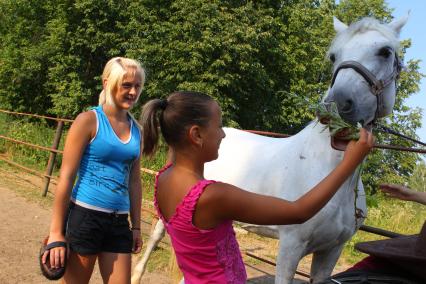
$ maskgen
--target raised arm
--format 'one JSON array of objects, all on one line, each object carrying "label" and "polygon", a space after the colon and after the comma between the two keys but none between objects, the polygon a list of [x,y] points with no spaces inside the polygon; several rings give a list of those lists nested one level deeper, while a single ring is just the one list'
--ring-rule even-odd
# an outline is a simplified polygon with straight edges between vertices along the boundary
[{"label": "raised arm", "polygon": [[199,220],[203,221],[198,223],[206,224],[210,213],[218,219],[210,218],[212,221],[209,225],[213,227],[221,221],[229,219],[250,223],[267,225],[278,224],[288,224],[303,223],[317,213],[330,199],[368,153],[374,144],[374,138],[372,134],[363,129],[360,132],[360,138],[357,142],[351,141],[348,146],[343,160],[332,172],[313,188],[308,192],[297,200],[292,202],[277,198],[248,192],[231,185],[223,183],[218,183],[208,186],[199,201],[199,208],[207,208],[195,215],[194,221],[196,226]]}]

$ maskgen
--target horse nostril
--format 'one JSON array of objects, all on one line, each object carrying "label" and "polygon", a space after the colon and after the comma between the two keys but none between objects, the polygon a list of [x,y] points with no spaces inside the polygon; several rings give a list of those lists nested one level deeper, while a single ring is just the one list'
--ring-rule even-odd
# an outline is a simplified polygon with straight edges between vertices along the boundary
[{"label": "horse nostril", "polygon": [[346,112],[346,113],[351,111],[353,107],[353,101],[348,99],[349,100],[346,100],[342,108],[341,109],[342,112]]}]

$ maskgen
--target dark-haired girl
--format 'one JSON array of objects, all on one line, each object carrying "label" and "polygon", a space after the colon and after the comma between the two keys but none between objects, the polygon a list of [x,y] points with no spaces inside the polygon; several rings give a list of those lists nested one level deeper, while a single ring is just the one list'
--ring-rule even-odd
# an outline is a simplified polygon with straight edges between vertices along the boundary
[{"label": "dark-haired girl", "polygon": [[218,151],[221,141],[225,136],[222,126],[221,110],[217,102],[205,94],[194,92],[174,92],[166,100],[154,99],[145,104],[142,114],[143,138],[143,154],[152,155],[156,149],[160,128],[164,139],[171,149],[173,154],[172,162],[160,171],[156,178],[155,205],[170,237],[175,251],[178,264],[184,275],[185,284],[200,283],[246,283],[246,272],[232,226],[232,220],[265,225],[303,223],[314,215],[324,206],[372,148],[374,140],[373,135],[364,129],[360,129],[360,139],[349,143],[343,159],[330,174],[303,196],[293,202],[273,197],[256,194],[219,181],[208,180],[204,179],[204,164],[218,158]]}]

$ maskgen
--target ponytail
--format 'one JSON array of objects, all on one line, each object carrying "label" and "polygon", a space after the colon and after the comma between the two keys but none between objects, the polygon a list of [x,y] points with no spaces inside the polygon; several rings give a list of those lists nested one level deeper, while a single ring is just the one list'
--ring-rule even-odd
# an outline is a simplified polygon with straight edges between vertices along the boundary
[{"label": "ponytail", "polygon": [[158,112],[164,110],[163,105],[164,107],[164,100],[158,99],[154,99],[149,101],[143,106],[142,113],[140,121],[142,126],[143,132],[143,145],[142,154],[152,156],[156,152],[158,144],[159,136],[159,116]]},{"label": "ponytail", "polygon": [[210,109],[210,104],[215,101],[209,96],[203,93],[187,91],[179,91],[173,93],[166,99],[154,99],[147,102],[143,107],[142,111],[141,122],[143,129],[143,148],[142,153],[146,155],[153,155],[156,150],[159,138],[159,127],[166,143],[173,148],[185,146],[186,142],[185,133],[190,125],[198,125],[203,127],[208,125],[211,116]]}]

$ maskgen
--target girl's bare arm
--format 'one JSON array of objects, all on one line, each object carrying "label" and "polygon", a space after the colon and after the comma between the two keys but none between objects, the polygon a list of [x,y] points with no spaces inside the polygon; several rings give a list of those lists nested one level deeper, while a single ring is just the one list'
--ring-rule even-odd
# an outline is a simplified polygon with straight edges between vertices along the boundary
[{"label": "girl's bare arm", "polygon": [[312,189],[297,200],[293,202],[277,198],[248,192],[244,190],[228,184],[222,183],[216,183],[208,186],[199,200],[194,218],[195,225],[202,225],[202,228],[212,228],[224,220],[235,220],[249,223],[269,225],[276,224],[288,224],[303,223],[317,213],[330,199],[368,153],[374,144],[374,138],[371,134],[362,129],[360,139],[356,142],[352,140],[349,144],[342,162],[325,178]]},{"label": "girl's bare arm", "polygon": [[[64,223],[70,199],[71,190],[74,183],[79,166],[81,158],[86,147],[96,131],[96,119],[95,114],[90,111],[81,114],[77,116],[70,129],[67,136],[63,153],[63,157],[58,185],[55,191],[49,237],[49,243],[56,241],[66,241],[63,233],[65,224]],[[64,248],[55,248],[51,250],[51,255],[50,259],[52,267],[58,267],[63,265],[65,256],[65,252]],[[60,253],[60,263],[55,262],[55,253]],[[42,260],[45,261],[46,253]]]},{"label": "girl's bare arm", "polygon": [[130,218],[133,236],[133,253],[139,253],[142,247],[141,230],[140,232],[141,226],[141,212],[142,190],[140,170],[140,157],[134,161],[132,167],[130,175],[129,189],[130,205]]}]

